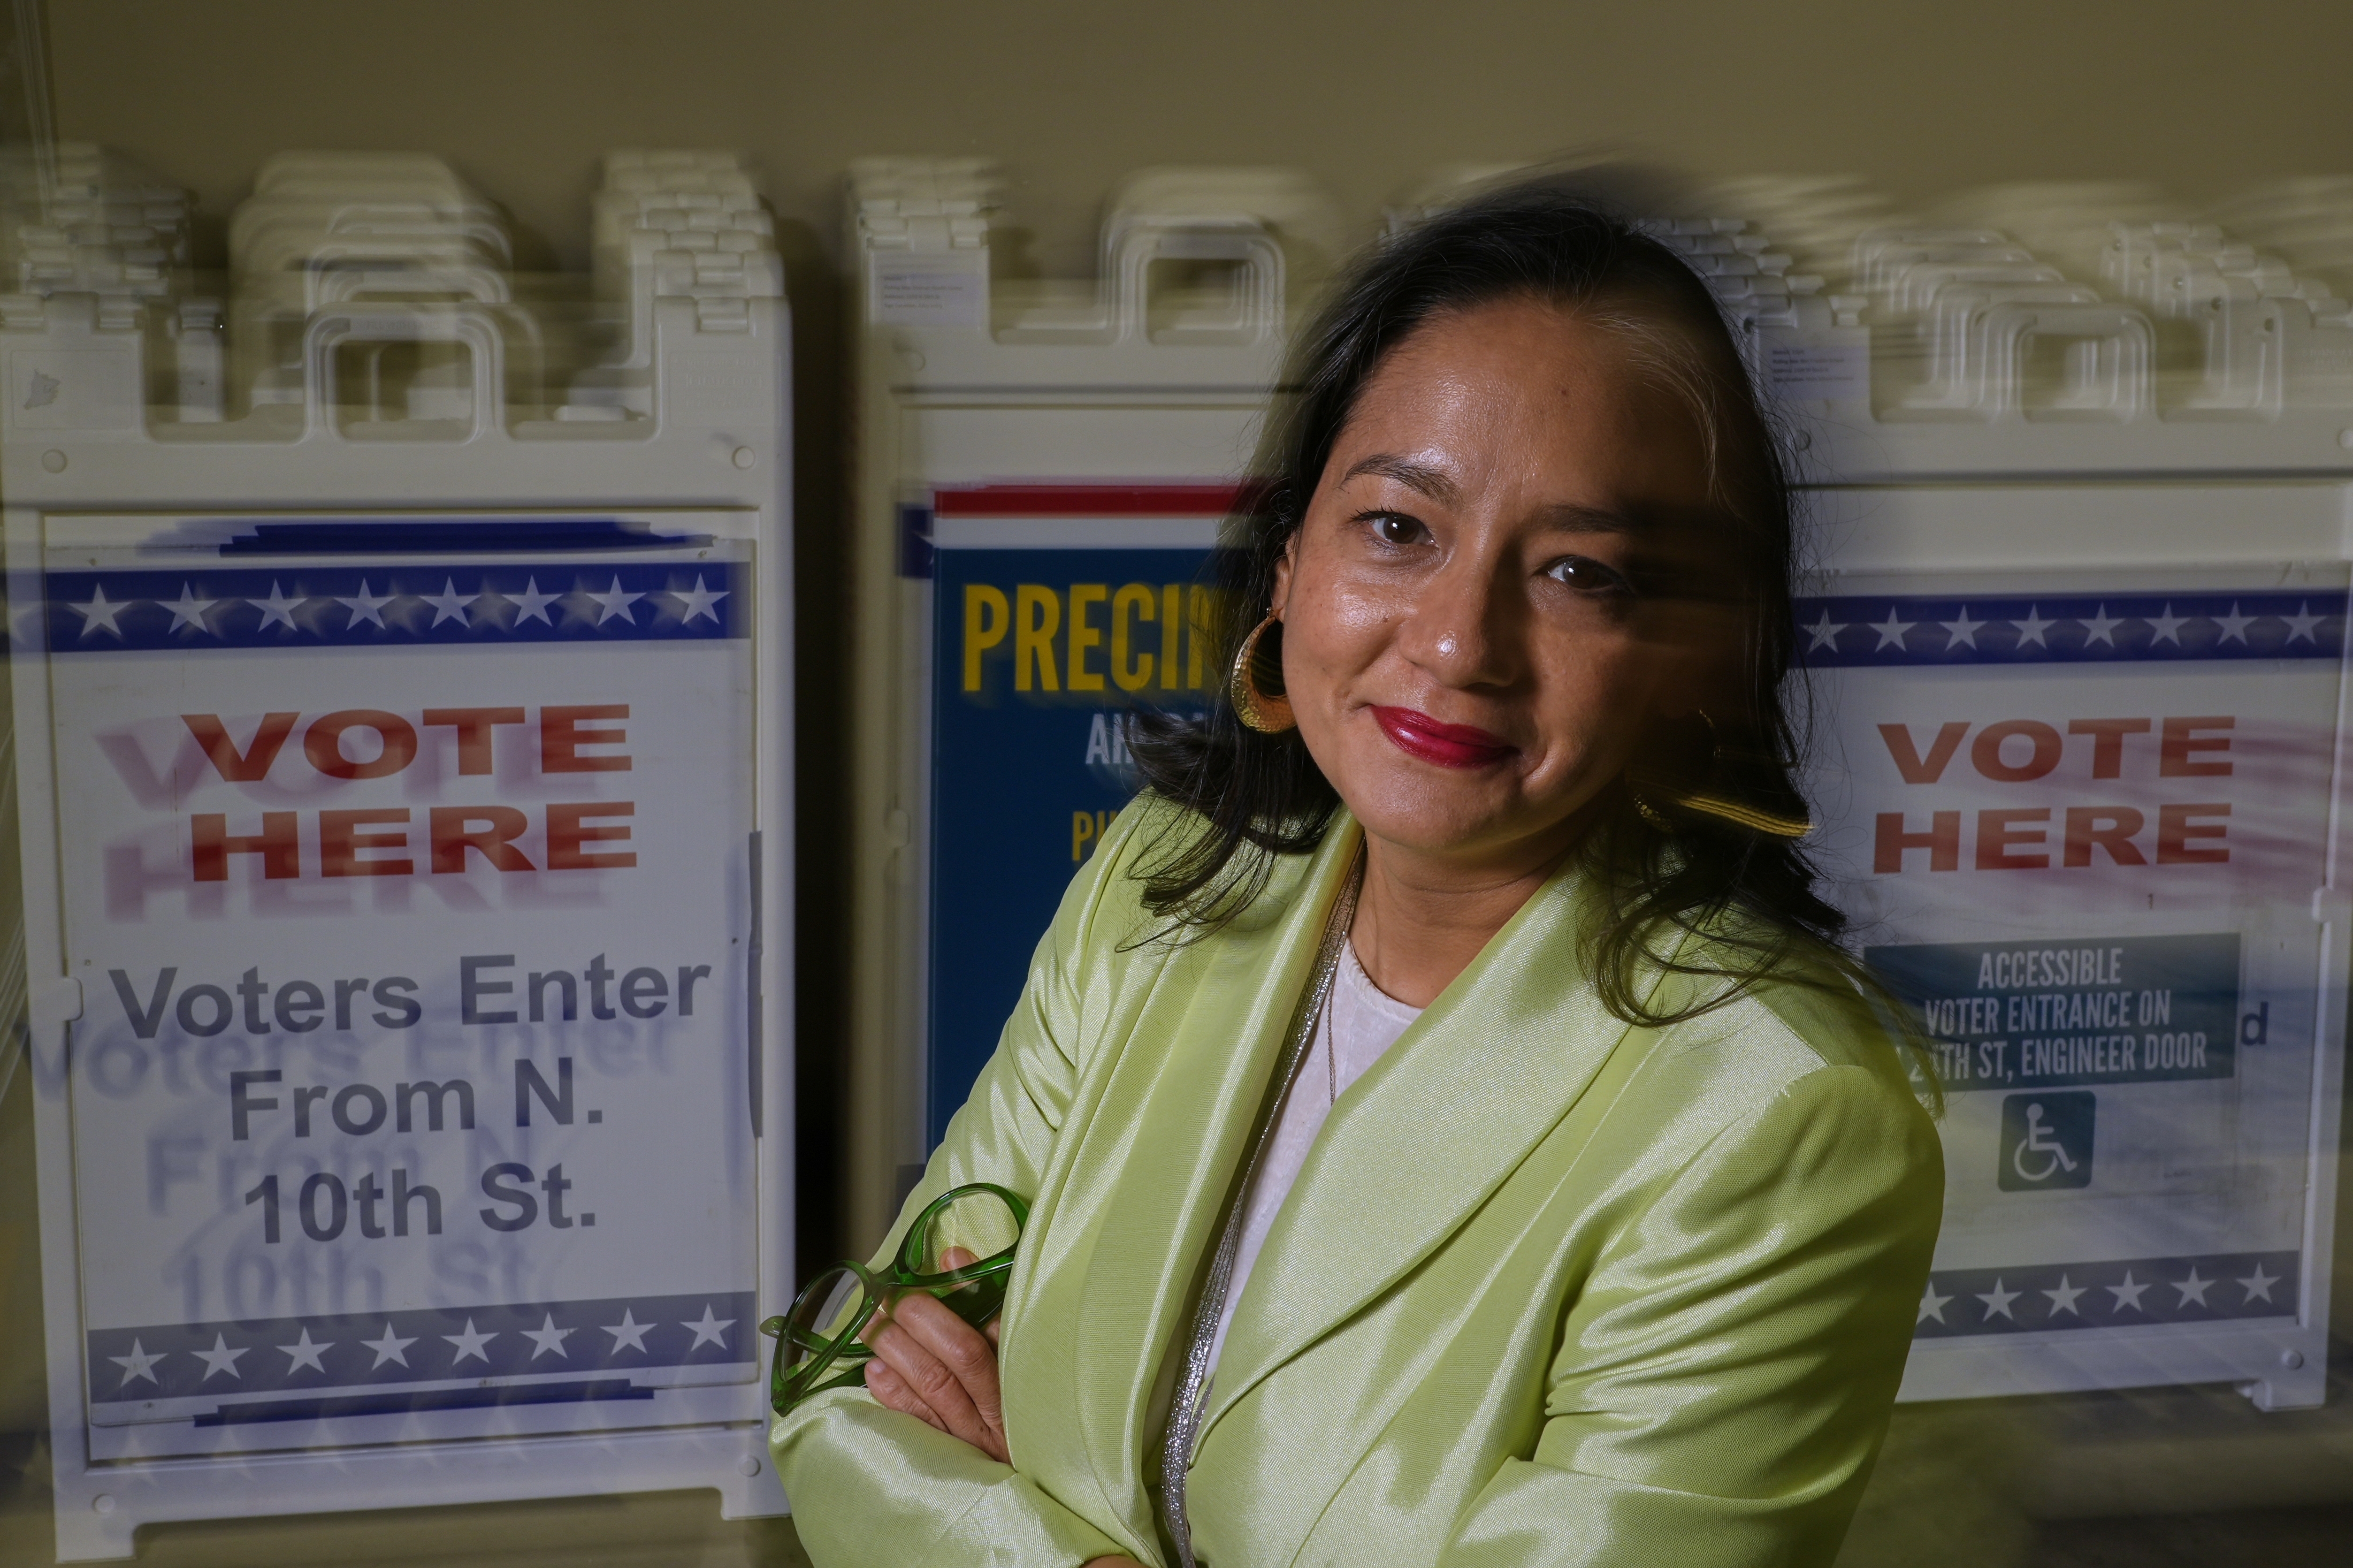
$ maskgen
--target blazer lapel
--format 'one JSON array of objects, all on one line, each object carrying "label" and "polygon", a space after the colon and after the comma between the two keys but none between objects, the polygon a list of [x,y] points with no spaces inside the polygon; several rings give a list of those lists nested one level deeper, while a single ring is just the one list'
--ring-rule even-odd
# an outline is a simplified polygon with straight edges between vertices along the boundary
[{"label": "blazer lapel", "polygon": [[1546,885],[1335,1107],[1316,1142],[1253,1268],[1221,1354],[1205,1432],[1261,1379],[1338,1327],[1411,1270],[1457,1230],[1569,1110],[1630,1031],[1587,983],[1576,939],[1583,879],[1566,870]]},{"label": "blazer lapel", "polygon": [[1161,1348],[1184,1332],[1187,1304],[1261,1103],[1358,833],[1343,816],[1305,867],[1278,879],[1235,925],[1171,959],[1133,1014],[1067,1170],[1047,1183],[1055,1194],[1053,1256],[1026,1285],[1031,1306],[1019,1332],[1044,1339],[1048,1355],[1064,1361],[1088,1464],[1103,1497],[1144,1548],[1155,1542],[1151,1500],[1141,1485],[1155,1432],[1146,1432]]}]

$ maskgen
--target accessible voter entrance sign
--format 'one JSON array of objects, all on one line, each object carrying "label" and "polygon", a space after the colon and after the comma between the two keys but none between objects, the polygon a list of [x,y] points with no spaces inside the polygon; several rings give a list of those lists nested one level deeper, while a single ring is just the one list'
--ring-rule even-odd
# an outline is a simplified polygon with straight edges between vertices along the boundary
[{"label": "accessible voter entrance sign", "polygon": [[649,520],[260,522],[189,517],[49,519],[41,570],[14,583],[29,921],[54,922],[80,1007],[68,1049],[37,1037],[46,1225],[69,1228],[81,1310],[75,1372],[91,1463],[703,1426],[758,1418],[759,858],[754,540],[736,514],[664,513]]},{"label": "accessible voter entrance sign", "polygon": [[2341,566],[1850,580],[1799,606],[1799,637],[1822,723],[1817,851],[1856,921],[1867,960],[1911,1009],[1927,1041],[1924,1065],[1944,1091],[1947,1188],[1942,1240],[1918,1314],[1905,1395],[1915,1399],[2199,1380],[2239,1384],[2266,1408],[2318,1403],[2323,1392],[2334,1143],[2344,1044],[2346,914],[2332,889],[2348,607]]}]

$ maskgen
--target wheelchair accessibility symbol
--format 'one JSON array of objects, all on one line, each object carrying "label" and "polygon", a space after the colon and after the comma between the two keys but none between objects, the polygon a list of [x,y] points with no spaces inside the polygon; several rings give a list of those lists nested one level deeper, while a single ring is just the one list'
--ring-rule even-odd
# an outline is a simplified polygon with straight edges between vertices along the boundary
[{"label": "wheelchair accessibility symbol", "polygon": [[2089,1091],[2047,1091],[2008,1096],[2003,1101],[1998,1184],[2001,1191],[2020,1191],[2079,1188],[2090,1185],[2093,1171],[2095,1095]]}]

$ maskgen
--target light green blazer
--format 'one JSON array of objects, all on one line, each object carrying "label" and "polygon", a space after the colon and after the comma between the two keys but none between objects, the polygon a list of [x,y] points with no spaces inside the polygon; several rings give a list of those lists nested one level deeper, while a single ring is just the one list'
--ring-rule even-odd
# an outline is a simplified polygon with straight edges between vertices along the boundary
[{"label": "light green blazer", "polygon": [[[1187,1495],[1197,1553],[1212,1568],[1290,1564],[1817,1564],[1832,1559],[1882,1438],[1930,1260],[1943,1193],[1939,1144],[1891,1045],[1861,1011],[1813,989],[1779,984],[1666,1029],[1631,1028],[1605,1011],[1576,959],[1581,879],[1567,871],[1546,884],[1335,1108],[1250,1274],[1222,1351]],[[1001,1361],[1010,1468],[850,1388],[821,1395],[774,1424],[771,1446],[806,1548],[818,1568],[981,1564],[1052,1568],[1113,1552],[1165,1563],[1147,1479],[1192,1290],[1360,829],[1344,817],[1314,855],[1290,858],[1235,924],[1191,945],[1152,941],[1133,871],[1166,810],[1131,807],[1072,884],[1036,956],[1018,1010],[898,1222],[949,1185],[986,1179],[1035,1198],[1003,1316]]]}]

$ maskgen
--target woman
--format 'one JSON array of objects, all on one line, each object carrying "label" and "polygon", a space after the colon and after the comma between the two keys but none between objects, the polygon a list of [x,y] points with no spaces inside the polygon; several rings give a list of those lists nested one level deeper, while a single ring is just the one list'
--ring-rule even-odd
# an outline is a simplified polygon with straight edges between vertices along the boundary
[{"label": "woman", "polygon": [[1240,605],[1232,707],[1139,748],[1151,785],[1071,887],[998,1048],[908,1204],[986,1180],[1034,1201],[1000,1323],[984,1337],[932,1298],[906,1295],[872,1328],[866,1385],[821,1394],[776,1422],[773,1447],[807,1550],[821,1568],[848,1563],[1828,1563],[1883,1436],[1932,1251],[1943,1185],[1937,1142],[1801,855],[1783,690],[1790,644],[1788,500],[1768,432],[1712,296],[1669,249],[1542,183],[1491,195],[1433,219],[1372,255],[1304,340],[1229,585]]}]

